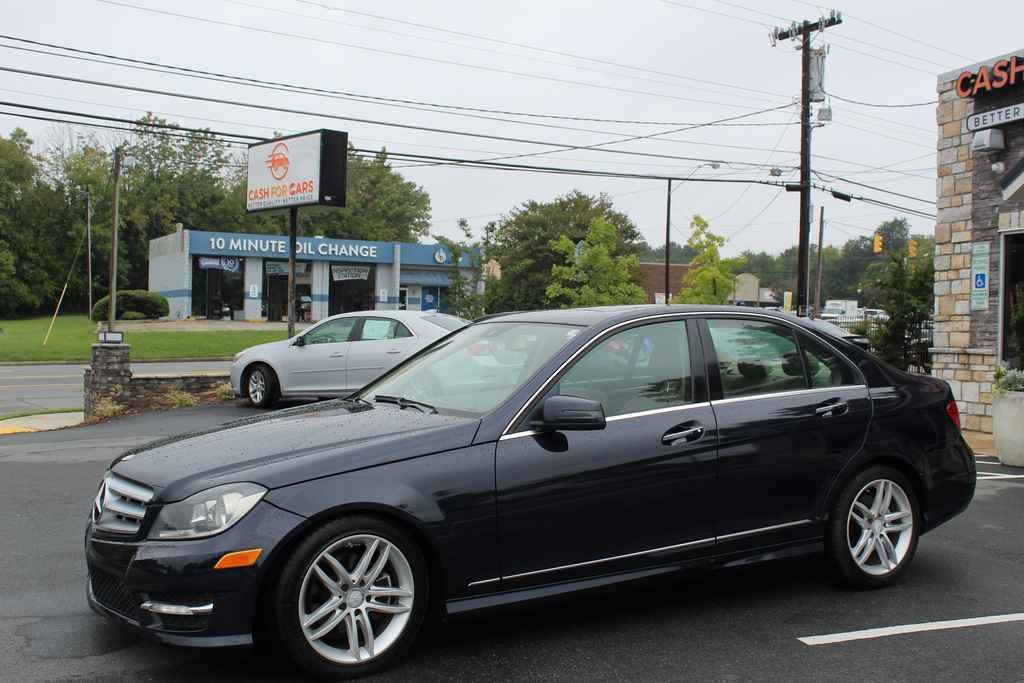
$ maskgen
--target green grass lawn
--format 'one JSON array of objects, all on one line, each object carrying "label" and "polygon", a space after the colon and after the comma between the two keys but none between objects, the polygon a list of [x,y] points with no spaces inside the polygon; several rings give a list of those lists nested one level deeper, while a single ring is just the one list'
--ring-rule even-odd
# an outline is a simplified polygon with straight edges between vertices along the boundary
[{"label": "green grass lawn", "polygon": [[[61,316],[57,320],[46,346],[41,345],[51,319],[40,318],[0,321],[0,362],[25,361],[89,361],[91,344],[96,340],[96,323],[83,316]],[[247,347],[266,342],[285,339],[285,331],[263,330],[237,331],[204,331],[198,332],[178,331],[125,333],[125,341],[131,345],[132,360],[183,358],[208,358],[230,356]]]}]

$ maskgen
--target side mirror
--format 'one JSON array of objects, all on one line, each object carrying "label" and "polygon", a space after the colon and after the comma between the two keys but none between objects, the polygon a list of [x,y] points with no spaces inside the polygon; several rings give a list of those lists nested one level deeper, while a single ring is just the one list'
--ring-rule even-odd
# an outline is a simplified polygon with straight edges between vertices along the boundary
[{"label": "side mirror", "polygon": [[306,345],[305,335],[298,335],[293,341],[291,345],[301,347]]},{"label": "side mirror", "polygon": [[549,396],[542,404],[542,420],[535,426],[544,431],[581,430],[600,430],[605,428],[606,421],[602,404],[598,401],[572,396]]}]

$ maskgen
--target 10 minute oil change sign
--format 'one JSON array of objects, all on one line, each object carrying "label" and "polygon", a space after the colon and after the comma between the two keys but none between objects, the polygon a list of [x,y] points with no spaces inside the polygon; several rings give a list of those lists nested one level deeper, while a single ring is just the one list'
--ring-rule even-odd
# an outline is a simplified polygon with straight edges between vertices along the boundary
[{"label": "10 minute oil change sign", "polygon": [[320,130],[251,145],[248,152],[248,176],[246,209],[251,212],[311,205],[345,206],[345,176],[347,156],[347,134],[335,131]]}]

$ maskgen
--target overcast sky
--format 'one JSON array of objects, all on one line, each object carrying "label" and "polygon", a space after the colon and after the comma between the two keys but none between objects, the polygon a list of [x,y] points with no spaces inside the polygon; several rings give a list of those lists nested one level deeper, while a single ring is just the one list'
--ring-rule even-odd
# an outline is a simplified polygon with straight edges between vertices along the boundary
[{"label": "overcast sky", "polygon": [[[791,0],[688,0],[521,0],[512,4],[459,0],[412,3],[393,0],[185,0],[177,4],[143,0],[5,1],[3,34],[204,70],[362,94],[525,113],[665,122],[670,125],[636,125],[522,117],[519,121],[589,129],[584,131],[494,121],[192,79],[3,49],[2,65],[220,98],[376,120],[583,146],[674,129],[677,123],[713,121],[785,104],[799,93],[800,55],[789,42],[771,46],[767,27],[819,15],[813,4]],[[552,147],[426,132],[135,93],[0,72],[0,99],[133,118],[151,110],[184,125],[265,135],[324,127],[348,131],[355,146],[471,158],[546,152],[517,161],[657,175],[769,179],[768,170],[737,163],[776,164],[786,172],[798,163],[798,126],[713,127],[604,147],[722,161],[718,170],[687,160],[630,156],[589,150],[552,151]],[[836,8],[853,13],[815,42],[830,45],[825,89],[837,96],[882,104],[916,103],[934,99],[937,74],[1019,48],[1024,7],[1002,4],[998,20],[973,18],[964,3],[860,0]],[[466,216],[475,230],[527,199],[547,200],[573,189],[613,195],[616,207],[632,216],[652,246],[664,242],[665,182],[660,180],[606,179],[433,166],[400,170],[431,193],[434,233],[454,235],[457,218]],[[924,199],[935,199],[935,108],[868,108],[832,99],[833,122],[814,130],[815,169]],[[711,220],[714,231],[730,236],[727,254],[749,249],[777,252],[797,242],[798,195],[763,186],[687,182],[673,194],[674,240],[686,241],[689,216],[697,212]],[[826,242],[838,244],[899,213],[860,202],[846,204],[816,192],[813,203],[826,206]],[[53,125],[2,115],[0,132],[21,125],[42,143],[53,133]],[[933,206],[834,181],[834,186],[932,212]],[[736,122],[778,124],[797,120],[793,107]],[[912,217],[912,230],[931,233],[931,221]],[[196,18],[169,16],[152,10],[182,13]]]}]

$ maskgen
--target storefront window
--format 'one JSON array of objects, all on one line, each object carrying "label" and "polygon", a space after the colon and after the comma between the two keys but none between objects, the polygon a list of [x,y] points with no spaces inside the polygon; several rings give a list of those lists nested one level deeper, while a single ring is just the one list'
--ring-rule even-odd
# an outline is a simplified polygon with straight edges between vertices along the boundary
[{"label": "storefront window", "polygon": [[220,318],[232,319],[236,313],[243,310],[244,273],[244,259],[228,257],[195,256],[192,260],[192,316],[211,319]]},{"label": "storefront window", "polygon": [[1009,234],[1004,236],[1003,249],[1003,286],[1002,359],[1013,368],[1024,368],[1024,234]]},{"label": "storefront window", "polygon": [[[288,321],[288,260],[264,260],[262,314],[269,321]],[[311,277],[312,265],[309,261],[297,261],[295,270],[296,276],[296,320],[301,321],[312,321]]]},{"label": "storefront window", "polygon": [[355,311],[370,310],[374,309],[375,265],[337,264],[332,264],[330,268],[330,284],[328,304],[328,311],[329,315]]}]

